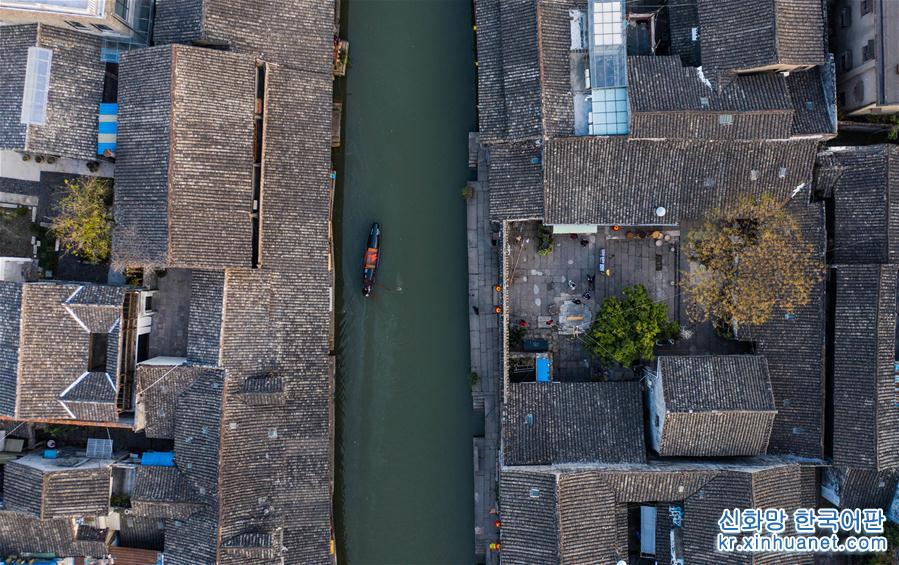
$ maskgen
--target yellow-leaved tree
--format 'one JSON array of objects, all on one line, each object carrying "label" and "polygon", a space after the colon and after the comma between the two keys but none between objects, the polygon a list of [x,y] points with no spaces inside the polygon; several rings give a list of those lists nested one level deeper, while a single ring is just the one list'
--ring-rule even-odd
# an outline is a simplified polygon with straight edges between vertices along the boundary
[{"label": "yellow-leaved tree", "polygon": [[95,264],[109,260],[112,236],[113,220],[108,201],[111,195],[111,186],[108,180],[96,177],[81,177],[77,180],[65,180],[64,193],[57,205],[57,212],[51,223],[51,231],[63,248],[82,260]]},{"label": "yellow-leaved tree", "polygon": [[710,211],[698,227],[691,228],[687,237],[687,258],[690,262],[690,270],[683,273],[683,285],[691,317],[696,322],[711,319],[715,322],[758,325],[769,321],[776,307],[790,312],[809,303],[811,291],[823,275],[823,261],[812,244],[806,240],[796,217],[786,208],[786,204],[768,195],[744,198],[731,207]]}]

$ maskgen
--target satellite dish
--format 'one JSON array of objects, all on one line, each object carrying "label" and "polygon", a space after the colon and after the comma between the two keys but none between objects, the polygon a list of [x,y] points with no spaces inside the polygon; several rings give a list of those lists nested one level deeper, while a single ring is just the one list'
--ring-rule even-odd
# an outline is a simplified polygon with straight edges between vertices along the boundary
[{"label": "satellite dish", "polygon": [[663,217],[666,215],[667,211],[665,207],[660,206],[655,209],[655,213],[657,217]]},{"label": "satellite dish", "polygon": [[624,560],[619,560],[616,565],[628,565],[628,563]]},{"label": "satellite dish", "polygon": [[55,447],[56,445],[56,444],[55,440],[51,439],[50,438],[47,442],[47,447],[51,449]]}]

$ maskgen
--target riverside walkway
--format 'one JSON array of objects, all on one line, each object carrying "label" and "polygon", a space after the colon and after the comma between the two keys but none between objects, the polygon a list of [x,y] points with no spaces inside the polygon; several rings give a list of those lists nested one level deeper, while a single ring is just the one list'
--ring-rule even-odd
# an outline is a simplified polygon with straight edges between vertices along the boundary
[{"label": "riverside walkway", "polygon": [[469,143],[469,165],[478,168],[477,180],[469,183],[473,191],[467,205],[467,242],[469,277],[469,318],[471,357],[471,371],[478,374],[478,382],[472,386],[472,403],[476,417],[484,419],[484,435],[473,438],[474,500],[475,554],[478,563],[494,564],[499,562],[498,553],[489,549],[490,543],[499,543],[497,494],[498,476],[498,459],[501,407],[500,381],[501,371],[501,317],[493,312],[502,297],[493,289],[499,282],[499,256],[495,241],[498,237],[497,224],[491,224],[489,217],[489,180],[487,176],[486,152],[477,141],[476,134],[472,134]]}]

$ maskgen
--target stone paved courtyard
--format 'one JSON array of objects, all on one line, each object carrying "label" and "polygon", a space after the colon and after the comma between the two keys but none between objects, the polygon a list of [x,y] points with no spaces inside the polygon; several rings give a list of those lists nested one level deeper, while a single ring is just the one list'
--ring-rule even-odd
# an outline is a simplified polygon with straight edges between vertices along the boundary
[{"label": "stone paved courtyard", "polygon": [[[620,295],[623,288],[637,284],[643,285],[653,299],[667,303],[670,316],[679,318],[679,295],[677,287],[679,246],[676,231],[671,241],[657,245],[654,239],[627,239],[625,228],[613,235],[611,231],[572,239],[568,234],[553,235],[553,252],[545,256],[537,255],[538,227],[536,222],[514,223],[510,229],[511,254],[508,259],[510,268],[510,322],[516,326],[522,319],[527,324],[525,339],[543,338],[549,341],[553,359],[553,376],[554,380],[573,381],[591,380],[602,373],[602,368],[584,348],[584,336],[561,335],[557,327],[560,309],[564,301],[578,299],[595,315],[598,307],[607,296]],[[601,250],[605,251],[605,264],[608,274],[599,271]],[[594,277],[592,288],[588,281],[589,275]]]}]

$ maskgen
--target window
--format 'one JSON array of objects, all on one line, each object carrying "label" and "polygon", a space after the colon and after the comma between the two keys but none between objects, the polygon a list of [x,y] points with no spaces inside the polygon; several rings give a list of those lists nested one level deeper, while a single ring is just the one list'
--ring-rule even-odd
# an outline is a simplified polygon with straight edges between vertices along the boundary
[{"label": "window", "polygon": [[88,356],[88,366],[87,371],[92,372],[106,372],[108,339],[109,334],[103,333],[91,333],[90,338]]},{"label": "window", "polygon": [[104,24],[92,24],[96,29],[102,32],[112,32],[113,30],[112,28]]},{"label": "window", "polygon": [[875,41],[873,38],[868,40],[867,44],[863,46],[862,53],[863,61],[867,61],[875,59]]},{"label": "window", "polygon": [[126,22],[128,21],[129,7],[129,0],[116,0],[115,5],[115,11],[116,15]]},{"label": "window", "polygon": [[72,27],[79,30],[83,30],[87,29],[87,26],[81,23],[82,22],[66,20],[66,23]]},{"label": "window", "polygon": [[864,99],[864,84],[861,80],[854,85],[853,91],[853,96],[857,102],[862,102]]},{"label": "window", "polygon": [[860,11],[862,16],[871,13],[873,10],[873,0],[861,0],[860,5]]},{"label": "window", "polygon": [[53,50],[29,46],[21,114],[21,122],[25,124],[40,125],[45,124],[49,88],[50,70]]},{"label": "window", "polygon": [[710,103],[709,98],[705,97],[700,97],[700,102],[701,106],[703,109],[707,109],[710,107]]},{"label": "window", "polygon": [[840,64],[843,71],[847,71],[853,68],[853,57],[852,51],[847,49],[841,53],[840,60]]},{"label": "window", "polygon": [[719,124],[722,125],[733,125],[734,119],[733,115],[731,114],[723,114],[719,115]]},{"label": "window", "polygon": [[847,28],[851,26],[852,20],[851,15],[851,11],[850,7],[846,6],[841,9],[839,17],[840,27]]}]

